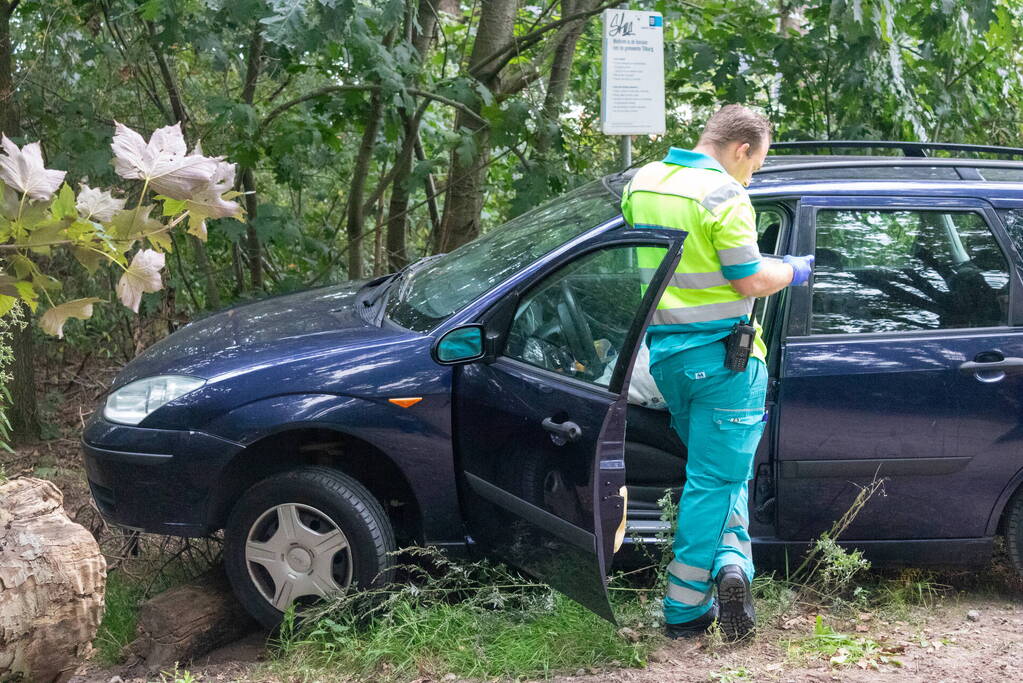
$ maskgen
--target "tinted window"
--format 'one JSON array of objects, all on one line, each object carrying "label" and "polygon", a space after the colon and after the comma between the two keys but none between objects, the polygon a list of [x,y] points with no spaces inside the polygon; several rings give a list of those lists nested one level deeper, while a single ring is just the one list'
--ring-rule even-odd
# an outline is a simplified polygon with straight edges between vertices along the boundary
[{"label": "tinted window", "polygon": [[863,333],[991,326],[1006,324],[1009,281],[1007,262],[981,214],[926,211],[847,211],[823,210],[817,213],[816,242],[816,264],[813,282],[813,333]]},{"label": "tinted window", "polygon": [[525,296],[519,305],[509,334],[505,355],[542,368],[604,386],[608,385],[628,332],[640,310],[645,287],[643,273],[660,263],[666,253],[665,248],[643,247],[642,269],[637,247],[619,246],[592,253],[578,259],[545,278]]},{"label": "tinted window", "polygon": [[1004,213],[1003,218],[1005,222],[1007,231],[1018,253],[1023,255],[1023,209],[1014,209]]},{"label": "tinted window", "polygon": [[[942,180],[956,181],[960,179],[955,167],[937,166],[850,166],[835,168],[801,169],[783,170],[755,174],[753,184],[760,186],[797,180],[846,180],[850,181],[869,180]],[[774,164],[773,169],[783,164]]]},{"label": "tinted window", "polygon": [[988,181],[1001,182],[1023,182],[1023,168],[979,168],[978,170],[983,178]]},{"label": "tinted window", "polygon": [[606,190],[600,182],[594,182],[522,215],[469,243],[414,271],[390,293],[387,313],[390,318],[402,326],[419,331],[427,331],[452,314],[540,257],[585,231],[613,218],[620,213],[619,199]]}]

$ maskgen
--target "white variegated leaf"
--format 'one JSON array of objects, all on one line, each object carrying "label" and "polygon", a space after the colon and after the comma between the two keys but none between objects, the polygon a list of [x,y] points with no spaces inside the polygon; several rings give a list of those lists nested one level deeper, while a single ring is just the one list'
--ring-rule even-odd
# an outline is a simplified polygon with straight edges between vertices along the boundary
[{"label": "white variegated leaf", "polygon": [[136,253],[129,267],[122,276],[118,283],[116,290],[119,298],[124,305],[137,313],[141,299],[142,293],[159,291],[162,287],[160,271],[165,266],[165,254],[149,249],[143,249]]},{"label": "white variegated leaf", "polygon": [[93,305],[103,300],[95,297],[89,297],[66,302],[51,308],[44,313],[40,320],[40,326],[45,333],[63,338],[63,326],[68,318],[72,317],[85,320],[93,315]]},{"label": "white variegated leaf", "polygon": [[110,192],[96,188],[92,188],[83,184],[82,188],[77,197],[76,206],[79,216],[86,220],[93,220],[99,222],[106,222],[111,220],[117,212],[123,209],[127,200],[123,198],[114,198]]},{"label": "white variegated leaf", "polygon": [[40,144],[35,142],[20,148],[4,135],[0,139],[5,154],[0,155],[0,178],[5,184],[23,194],[27,194],[30,199],[40,201],[48,201],[62,184],[66,171],[45,169]]},{"label": "white variegated leaf", "polygon": [[115,156],[114,163],[116,172],[123,178],[147,180],[151,188],[157,193],[179,200],[189,199],[195,192],[211,182],[221,158],[206,157],[200,154],[188,154],[179,123],[156,130],[148,142],[140,135],[123,124],[115,122],[116,132],[111,146]]}]

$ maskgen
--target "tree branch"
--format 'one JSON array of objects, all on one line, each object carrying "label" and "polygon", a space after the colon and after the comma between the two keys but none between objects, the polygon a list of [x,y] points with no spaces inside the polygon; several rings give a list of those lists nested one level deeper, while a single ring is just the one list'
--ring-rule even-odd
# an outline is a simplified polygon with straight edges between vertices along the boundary
[{"label": "tree branch", "polygon": [[[179,121],[184,129],[188,123],[188,118],[181,94],[173,75],[163,54],[157,47],[154,22],[146,21],[145,25],[149,38],[148,42],[157,64],[169,98],[174,118]],[[175,121],[168,121],[171,125]]]},{"label": "tree branch", "polygon": [[[536,43],[547,33],[579,19],[586,19],[605,10],[621,4],[620,0],[607,0],[591,9],[575,13],[544,25],[519,38],[513,38],[510,43],[500,48],[479,63],[470,71],[470,75],[476,78],[482,78],[485,73],[495,74],[502,69],[520,52],[530,47]],[[490,66],[496,61],[496,65]]]},{"label": "tree branch", "polygon": [[[277,117],[285,111],[304,102],[326,95],[340,92],[363,91],[382,91],[382,86],[375,84],[361,84],[357,85],[327,86],[322,87],[280,105],[267,114],[260,123],[260,130],[264,129]],[[440,95],[418,89],[410,88],[404,91],[416,97],[421,97],[448,105],[474,118],[481,123],[486,124],[486,120],[474,112],[464,104]]]},{"label": "tree branch", "polygon": [[963,70],[952,79],[946,83],[946,89],[952,86],[958,81],[983,64],[992,53],[993,51],[990,47],[980,58],[971,64],[966,66]]}]

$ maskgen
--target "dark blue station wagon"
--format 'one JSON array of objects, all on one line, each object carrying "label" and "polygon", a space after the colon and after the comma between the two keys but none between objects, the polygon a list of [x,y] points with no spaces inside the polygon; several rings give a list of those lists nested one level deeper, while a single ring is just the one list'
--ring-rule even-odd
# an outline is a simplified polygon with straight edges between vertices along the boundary
[{"label": "dark blue station wagon", "polygon": [[[661,526],[657,499],[683,485],[685,455],[646,369],[641,334],[683,247],[684,232],[631,228],[621,218],[618,203],[629,173],[605,177],[530,212],[448,254],[423,259],[397,274],[259,301],[197,320],[149,349],[123,369],[83,432],[83,451],[93,498],[109,523],[149,532],[197,537],[224,528],[226,570],[241,601],[263,624],[276,625],[286,607],[347,587],[387,580],[391,550],[409,543],[485,550],[546,581],[611,620],[604,579],[620,545],[650,541]],[[758,453],[750,500],[751,534],[759,563],[802,549],[847,510],[862,486],[882,477],[884,491],[873,496],[843,536],[879,564],[980,564],[989,558],[996,534],[1003,533],[1018,568],[1023,556],[1023,161],[925,156],[941,145],[903,145],[905,157],[773,155],[750,187],[764,254],[817,254],[811,287],[789,288],[757,305],[770,351],[769,424]],[[655,273],[637,266],[637,247],[659,247],[664,259]],[[972,148],[1006,157],[1023,150]]]}]

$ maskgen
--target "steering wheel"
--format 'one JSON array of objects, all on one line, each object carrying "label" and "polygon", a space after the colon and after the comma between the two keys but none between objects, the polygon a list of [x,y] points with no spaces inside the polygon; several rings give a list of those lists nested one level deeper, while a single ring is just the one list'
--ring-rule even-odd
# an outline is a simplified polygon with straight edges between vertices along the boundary
[{"label": "steering wheel", "polygon": [[586,366],[588,375],[599,376],[603,366],[597,354],[591,329],[575,297],[567,280],[562,280],[560,287],[562,295],[562,301],[557,304],[557,313],[565,339],[577,360]]}]

